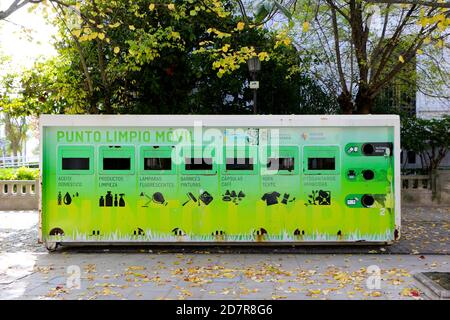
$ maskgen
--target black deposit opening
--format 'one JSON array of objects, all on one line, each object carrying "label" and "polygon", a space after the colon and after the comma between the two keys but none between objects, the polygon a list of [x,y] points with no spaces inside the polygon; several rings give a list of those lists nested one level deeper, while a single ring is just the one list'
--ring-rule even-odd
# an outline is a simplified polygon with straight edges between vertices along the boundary
[{"label": "black deposit opening", "polygon": [[370,207],[374,204],[375,200],[373,196],[369,195],[363,195],[362,200],[361,198],[361,203],[362,203],[364,207]]},{"label": "black deposit opening", "polygon": [[69,158],[63,157],[62,160],[62,170],[89,170],[90,168],[89,162],[89,158]]},{"label": "black deposit opening", "polygon": [[364,170],[363,172],[363,176],[365,180],[370,180],[374,179],[374,172],[371,170]]},{"label": "black deposit opening", "polygon": [[172,159],[170,158],[144,158],[144,170],[171,170],[172,168]]},{"label": "black deposit opening", "polygon": [[308,170],[335,170],[335,158],[308,158]]},{"label": "black deposit opening", "polygon": [[366,155],[370,155],[374,153],[375,150],[373,145],[371,144],[365,144],[364,146],[363,144],[362,150],[363,148],[363,153]]},{"label": "black deposit opening", "polygon": [[253,170],[254,167],[253,162],[253,158],[227,158],[226,161],[226,170]]},{"label": "black deposit opening", "polygon": [[188,170],[212,170],[213,168],[212,159],[210,158],[186,158],[185,161],[185,169]]},{"label": "black deposit opening", "polygon": [[268,164],[267,165],[267,169],[270,170],[275,170],[282,171],[280,170],[289,171],[293,171],[295,168],[295,162],[294,158],[290,157],[292,158],[269,158]]},{"label": "black deposit opening", "polygon": [[103,170],[130,170],[131,166],[131,159],[129,158],[103,158]]}]

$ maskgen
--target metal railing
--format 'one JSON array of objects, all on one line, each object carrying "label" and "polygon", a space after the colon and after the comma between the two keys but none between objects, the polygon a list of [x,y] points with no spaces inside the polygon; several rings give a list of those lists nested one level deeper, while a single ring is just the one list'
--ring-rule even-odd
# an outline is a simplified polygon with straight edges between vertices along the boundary
[{"label": "metal railing", "polygon": [[15,156],[0,156],[0,168],[9,168],[28,167],[35,168],[39,167],[39,157],[35,156],[36,157]]}]

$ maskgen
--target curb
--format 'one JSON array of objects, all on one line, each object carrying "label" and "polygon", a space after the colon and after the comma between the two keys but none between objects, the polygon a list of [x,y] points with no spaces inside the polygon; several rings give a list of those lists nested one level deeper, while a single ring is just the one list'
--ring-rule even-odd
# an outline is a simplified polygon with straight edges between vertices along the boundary
[{"label": "curb", "polygon": [[450,299],[450,290],[447,290],[432,280],[422,272],[420,272],[413,275],[413,277],[421,284],[432,293],[431,297],[432,296],[434,295],[437,299],[444,300]]}]

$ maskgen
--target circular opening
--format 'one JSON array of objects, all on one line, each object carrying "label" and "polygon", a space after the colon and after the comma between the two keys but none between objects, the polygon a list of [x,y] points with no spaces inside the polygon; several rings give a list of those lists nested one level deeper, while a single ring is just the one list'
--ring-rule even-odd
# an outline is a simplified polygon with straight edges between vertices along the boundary
[{"label": "circular opening", "polygon": [[363,152],[365,155],[369,155],[373,154],[374,150],[374,148],[372,144],[366,144],[361,148],[363,148]]},{"label": "circular opening", "polygon": [[60,228],[53,228],[49,233],[49,235],[54,236],[62,236],[64,235],[64,231]]},{"label": "circular opening", "polygon": [[255,234],[259,236],[268,234],[267,230],[263,228],[262,228],[255,230],[254,233]]},{"label": "circular opening", "polygon": [[374,172],[371,170],[364,170],[363,172],[363,176],[365,180],[372,180],[374,177]]},{"label": "circular opening", "polygon": [[364,207],[370,207],[374,204],[374,200],[373,196],[369,195],[364,195],[361,200],[362,203]]}]

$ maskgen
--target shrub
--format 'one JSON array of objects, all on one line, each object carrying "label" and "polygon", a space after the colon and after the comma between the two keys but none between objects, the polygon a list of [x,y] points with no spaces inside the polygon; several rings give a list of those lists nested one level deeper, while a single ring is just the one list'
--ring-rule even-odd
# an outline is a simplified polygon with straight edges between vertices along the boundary
[{"label": "shrub", "polygon": [[0,169],[0,180],[14,180],[15,173],[13,169],[6,168],[8,169]]},{"label": "shrub", "polygon": [[24,167],[20,167],[22,168],[14,169],[8,168],[0,169],[0,180],[35,180],[39,178],[39,170],[37,169],[33,169]]},{"label": "shrub", "polygon": [[33,169],[25,167],[22,167],[16,170],[16,179],[19,180],[35,180],[39,178],[39,173],[38,169]]}]

